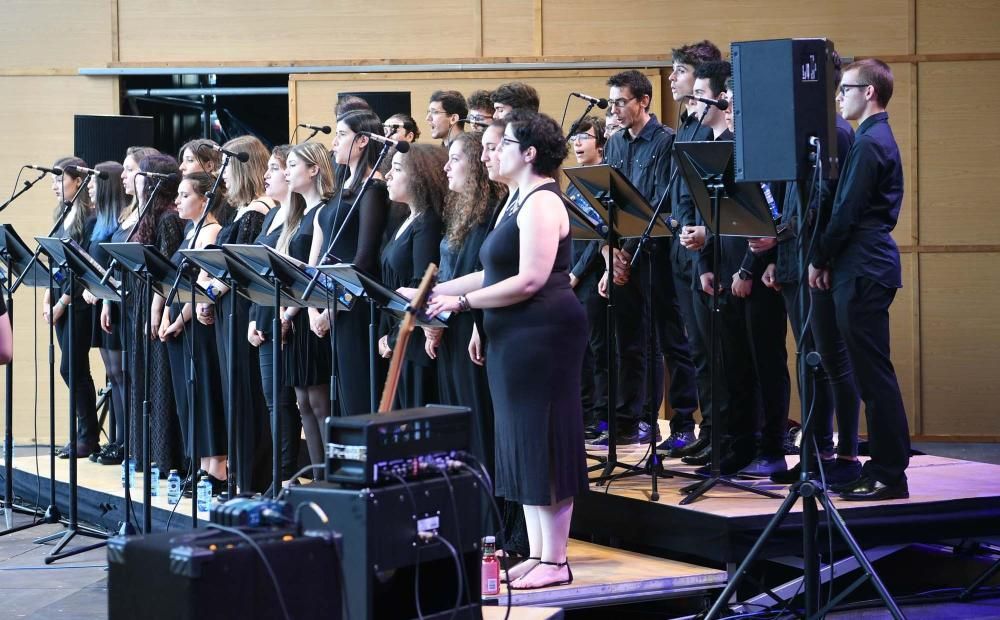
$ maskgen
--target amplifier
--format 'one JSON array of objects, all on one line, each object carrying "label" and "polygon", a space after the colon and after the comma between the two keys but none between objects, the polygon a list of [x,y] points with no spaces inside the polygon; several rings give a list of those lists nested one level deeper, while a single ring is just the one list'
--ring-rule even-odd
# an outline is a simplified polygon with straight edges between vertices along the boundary
[{"label": "amplifier", "polygon": [[327,448],[326,481],[338,483],[371,486],[392,482],[396,476],[406,479],[415,479],[435,469],[431,464],[442,464],[447,455],[469,449],[470,427],[470,409],[465,407],[429,406],[382,413],[342,417],[329,417],[327,423]]},{"label": "amplifier", "polygon": [[[110,539],[107,545],[109,618],[113,620],[139,618],[146,620],[192,620],[204,618],[284,618],[274,584],[259,554],[241,536],[213,529],[200,529]],[[301,535],[294,528],[239,528],[258,545],[273,569],[290,618],[342,618],[342,595],[337,576],[342,567],[337,558],[341,541],[339,535],[326,529]]]},{"label": "amplifier", "polygon": [[[460,605],[454,617],[466,620],[480,620],[481,521],[482,490],[476,478],[469,473],[451,473],[447,481],[442,477],[361,489],[319,482],[289,488],[285,498],[293,506],[313,501],[328,515],[329,523],[324,525],[312,510],[301,510],[302,525],[309,528],[330,527],[343,534],[343,564],[346,568],[346,605],[353,620],[398,620],[418,617],[416,599],[418,595],[423,618],[450,618],[459,592],[455,557],[440,539],[444,539],[455,549],[465,582]],[[414,580],[419,573],[419,591]]]}]

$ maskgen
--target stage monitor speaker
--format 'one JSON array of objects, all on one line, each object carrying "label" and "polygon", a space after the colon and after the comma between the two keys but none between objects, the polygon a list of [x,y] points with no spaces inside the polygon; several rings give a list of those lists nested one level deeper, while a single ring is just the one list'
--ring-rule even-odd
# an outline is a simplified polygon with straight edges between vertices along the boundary
[{"label": "stage monitor speaker", "polygon": [[[320,482],[289,488],[286,499],[302,517],[302,526],[313,529],[331,528],[342,534],[346,601],[352,620],[407,620],[411,618],[481,620],[481,524],[480,509],[483,492],[474,475],[455,472],[447,476],[361,489]],[[312,510],[298,510],[299,506],[311,502],[317,504],[330,519],[325,525]],[[462,567],[464,586],[459,605],[455,608],[459,579],[456,562]],[[458,553],[457,560],[445,545],[433,536],[447,540]]]},{"label": "stage monitor speaker", "polygon": [[810,141],[817,138],[823,160],[823,178],[836,179],[839,173],[836,133],[834,93],[836,88],[833,61],[834,44],[826,39],[781,39],[761,41],[733,42],[731,48],[734,80],[735,176],[737,181],[792,181],[812,178],[815,151]]},{"label": "stage monitor speaker", "polygon": [[395,114],[403,113],[412,116],[411,105],[411,92],[339,92],[337,98],[338,102],[347,97],[354,96],[364,99],[383,122]]},{"label": "stage monitor speaker", "polygon": [[154,142],[153,118],[145,116],[74,115],[74,154],[85,161],[92,167],[105,161],[115,161],[121,163],[124,159],[127,148],[134,146],[151,146]]}]

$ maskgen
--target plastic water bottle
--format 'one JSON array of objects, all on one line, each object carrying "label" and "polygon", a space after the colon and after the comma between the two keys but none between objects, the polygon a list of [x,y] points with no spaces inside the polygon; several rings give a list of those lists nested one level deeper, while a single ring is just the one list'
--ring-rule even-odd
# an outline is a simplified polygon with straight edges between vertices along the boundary
[{"label": "plastic water bottle", "polygon": [[135,458],[128,458],[128,464],[129,488],[135,488],[136,461]]},{"label": "plastic water bottle", "polygon": [[181,496],[181,480],[177,469],[171,469],[167,479],[168,489],[167,497],[168,499],[168,504],[173,505],[177,504],[180,500]]},{"label": "plastic water bottle", "polygon": [[150,462],[150,496],[159,496],[159,475],[160,473],[158,464],[155,462]]},{"label": "plastic water bottle", "polygon": [[202,476],[201,479],[197,485],[197,506],[199,512],[208,512],[210,507],[212,490],[212,486],[208,479],[208,476]]},{"label": "plastic water bottle", "polygon": [[485,536],[482,541],[483,554],[481,572],[481,591],[482,595],[498,595],[500,592],[500,569],[495,550],[495,536]]}]

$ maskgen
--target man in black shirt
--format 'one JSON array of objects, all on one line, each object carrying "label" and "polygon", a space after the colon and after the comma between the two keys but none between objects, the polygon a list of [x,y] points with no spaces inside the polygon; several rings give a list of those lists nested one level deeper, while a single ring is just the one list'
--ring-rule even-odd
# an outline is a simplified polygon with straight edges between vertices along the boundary
[{"label": "man in black shirt", "polygon": [[[634,243],[626,243],[625,249],[612,252],[608,256],[615,266],[614,284],[620,287],[615,296],[621,309],[617,314],[622,406],[618,410],[621,419],[619,443],[643,442],[648,439],[648,432],[656,432],[647,422],[648,412],[658,410],[662,384],[662,371],[654,374],[655,387],[652,391],[646,383],[647,364],[654,364],[662,351],[670,372],[669,402],[674,411],[690,416],[697,407],[695,373],[674,290],[668,257],[669,239],[652,239],[648,245],[651,291],[644,291],[646,275],[637,272],[648,267],[643,258],[637,263],[638,267],[630,274],[624,269],[636,248]],[[652,96],[652,86],[647,77],[638,71],[632,70],[613,75],[608,81],[612,109],[623,128],[609,140],[605,152],[605,162],[623,173],[651,205],[656,205],[666,192],[670,174],[669,156],[674,135],[671,129],[662,125],[648,110]],[[647,322],[658,348],[653,359],[646,359],[644,335]],[[650,295],[650,307],[654,321],[650,324],[643,301],[645,295]],[[647,395],[651,390],[654,396],[647,403]]]},{"label": "man in black shirt", "polygon": [[819,240],[809,270],[809,285],[817,289],[832,290],[837,323],[844,338],[866,408],[871,456],[857,481],[834,487],[846,500],[879,500],[909,497],[905,473],[910,450],[908,424],[896,375],[890,359],[889,307],[901,282],[899,251],[891,235],[901,208],[904,185],[901,158],[885,110],[893,91],[893,76],[887,64],[876,59],[866,59],[850,64],[844,71],[837,98],[843,118],[861,123],[843,165],[830,220]]}]

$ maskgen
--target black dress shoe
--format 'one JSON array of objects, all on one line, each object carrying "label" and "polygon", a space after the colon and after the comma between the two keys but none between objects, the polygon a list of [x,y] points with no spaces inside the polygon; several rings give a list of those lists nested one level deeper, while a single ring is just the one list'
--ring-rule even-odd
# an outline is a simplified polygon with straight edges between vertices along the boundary
[{"label": "black dress shoe", "polygon": [[905,499],[909,497],[907,480],[905,478],[894,484],[888,485],[867,476],[863,476],[851,486],[844,489],[840,494],[840,498],[847,501],[872,501],[898,499]]},{"label": "black dress shoe", "polygon": [[710,446],[710,432],[703,430],[696,440],[685,445],[673,448],[668,452],[668,457],[673,458],[680,458],[697,454],[706,448]]},{"label": "black dress shoe", "polygon": [[711,461],[711,445],[705,445],[698,451],[683,457],[681,459],[684,464],[701,466],[706,465]]}]

